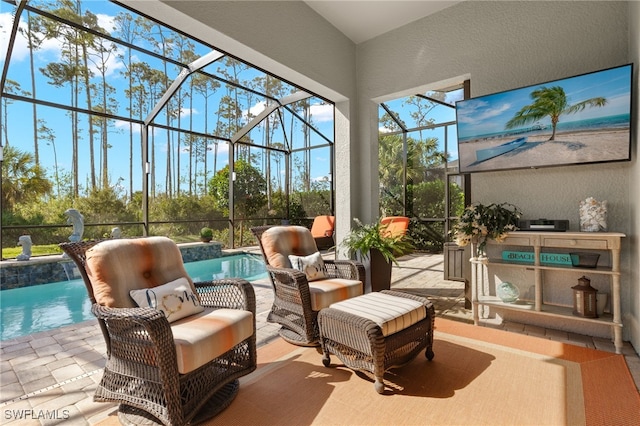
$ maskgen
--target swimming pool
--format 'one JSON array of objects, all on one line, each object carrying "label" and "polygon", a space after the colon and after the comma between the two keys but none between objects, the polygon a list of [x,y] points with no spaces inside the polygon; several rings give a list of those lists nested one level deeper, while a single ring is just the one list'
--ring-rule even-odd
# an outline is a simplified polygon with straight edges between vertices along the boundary
[{"label": "swimming pool", "polygon": [[[83,281],[78,279],[68,281],[25,287],[0,291],[0,340],[6,340],[30,334],[84,321],[95,318],[91,312],[91,307]],[[230,277],[241,277],[251,281],[267,277],[266,270],[262,257],[249,254],[237,254],[214,259],[185,263],[185,267],[191,278],[195,281],[202,281]]]}]

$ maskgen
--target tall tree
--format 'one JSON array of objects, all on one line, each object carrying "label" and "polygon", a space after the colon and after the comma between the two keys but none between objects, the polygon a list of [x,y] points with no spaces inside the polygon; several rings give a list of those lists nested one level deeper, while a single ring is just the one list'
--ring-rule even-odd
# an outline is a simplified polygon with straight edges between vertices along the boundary
[{"label": "tall tree", "polygon": [[420,128],[419,130],[420,140],[423,140],[423,127],[434,124],[435,122],[434,118],[428,116],[433,111],[437,104],[421,97],[413,95],[406,98],[402,103],[403,107],[408,105],[412,105],[416,108],[411,111],[409,115],[415,121],[415,126]]},{"label": "tall tree", "polygon": [[[117,49],[115,45],[104,38],[100,37],[92,37],[84,55],[87,61],[91,62],[99,74],[100,78],[96,85],[89,87],[95,91],[95,97],[99,103],[93,110],[112,114],[116,112],[117,106],[117,100],[111,96],[116,90],[107,82],[107,76],[111,59]],[[103,189],[109,187],[108,150],[109,146],[108,135],[109,122],[106,116],[99,116],[95,121],[97,121],[97,127],[100,133],[100,150],[101,162],[100,185]],[[97,16],[87,10],[83,19],[85,26],[99,32],[107,32],[99,26]],[[92,94],[90,91],[90,99]]]},{"label": "tall tree", "polygon": [[[204,133],[208,135],[209,113],[209,98],[214,95],[216,91],[220,86],[219,82],[205,75],[198,73],[193,76],[192,79],[193,89],[202,96],[204,103]],[[203,182],[204,196],[207,192],[208,170],[208,144],[206,139],[201,140],[205,145],[202,151],[204,168],[203,175]],[[217,143],[214,144],[214,163],[217,156]],[[214,166],[214,174],[217,171]]]},{"label": "tall tree", "polygon": [[[114,33],[127,43],[126,49],[117,55],[124,65],[125,69],[124,75],[133,76],[132,51],[131,46],[135,44],[139,36],[139,25],[129,12],[119,12],[114,19]],[[133,200],[134,188],[134,176],[133,172],[134,152],[134,131],[133,124],[130,120],[128,127],[129,133],[129,197]],[[128,106],[128,110],[132,119],[134,116],[134,105],[133,86],[134,82],[133,78],[127,78],[128,89],[124,89],[127,94]]]},{"label": "tall tree", "polygon": [[[168,30],[160,24],[152,24],[149,32],[145,33],[147,41],[150,43],[154,51],[166,58],[173,56],[173,44],[174,40]],[[174,112],[168,103],[165,108],[166,142],[167,147],[166,152],[167,153],[165,174],[166,172],[165,185],[166,194],[171,198],[173,194],[172,155],[173,149],[172,142],[171,125],[172,115]],[[158,73],[161,85],[156,84],[156,87],[160,89],[158,99],[169,89],[169,75],[168,62],[164,59],[162,62],[163,69],[161,73]]]},{"label": "tall tree", "polygon": [[[88,92],[89,71],[86,63],[82,64],[82,49],[83,43],[81,39],[82,33],[77,29],[58,21],[43,18],[40,22],[43,35],[48,39],[54,39],[61,43],[60,57],[62,62],[50,62],[45,67],[40,69],[43,74],[50,79],[49,83],[57,87],[62,87],[68,83],[70,90],[71,106],[76,109],[79,105],[80,80],[82,76]],[[79,194],[79,168],[78,159],[80,131],[78,112],[74,108],[69,112],[71,119],[72,159],[72,193],[76,198]],[[53,4],[54,8],[49,11],[70,21],[80,23],[82,18],[78,12],[80,5],[72,0],[62,0]],[[89,129],[89,138],[92,139],[93,132]]]},{"label": "tall tree", "polygon": [[550,88],[544,86],[531,92],[530,97],[534,100],[531,104],[523,106],[505,125],[506,129],[513,128],[537,121],[548,116],[551,118],[552,134],[549,141],[555,140],[557,125],[562,114],[573,114],[581,111],[588,107],[602,107],[607,104],[607,100],[602,97],[596,97],[570,105],[563,88],[559,86],[555,86]]},{"label": "tall tree", "polygon": [[39,138],[46,142],[46,143],[52,147],[54,160],[54,178],[56,189],[56,195],[59,197],[61,193],[61,182],[60,178],[58,162],[57,157],[57,153],[55,141],[55,135],[54,131],[50,128],[46,126],[45,121],[40,119],[38,128]]},{"label": "tall tree", "polygon": [[[29,58],[31,89],[31,93],[34,99],[37,99],[34,59],[34,52],[39,49],[44,38],[39,30],[40,28],[39,19],[32,17],[31,12],[27,10],[27,27],[26,31],[21,27],[18,29],[22,35],[26,38],[29,51]],[[37,103],[32,103],[33,126],[34,148],[34,156],[36,164],[39,164],[39,150],[38,127]]]}]

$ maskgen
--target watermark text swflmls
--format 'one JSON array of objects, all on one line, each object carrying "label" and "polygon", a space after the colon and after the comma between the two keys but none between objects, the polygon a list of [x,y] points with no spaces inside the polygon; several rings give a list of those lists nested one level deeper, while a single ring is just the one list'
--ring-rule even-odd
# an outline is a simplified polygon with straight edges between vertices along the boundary
[{"label": "watermark text swflmls", "polygon": [[69,419],[70,415],[69,410],[65,409],[48,410],[36,409],[4,409],[4,420],[64,420]]}]

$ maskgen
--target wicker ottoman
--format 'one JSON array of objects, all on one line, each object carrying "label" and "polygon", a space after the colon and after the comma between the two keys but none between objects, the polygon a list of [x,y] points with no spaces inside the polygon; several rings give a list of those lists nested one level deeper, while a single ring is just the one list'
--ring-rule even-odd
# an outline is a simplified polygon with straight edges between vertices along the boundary
[{"label": "wicker ottoman", "polygon": [[374,388],[379,394],[384,392],[383,375],[389,369],[401,366],[411,361],[424,349],[427,360],[432,360],[434,356],[432,346],[435,311],[431,302],[426,298],[390,290],[367,294],[335,303],[319,312],[318,317],[321,347],[323,352],[323,364],[328,367],[330,363],[330,353],[335,355],[350,369],[369,371],[375,378]]}]

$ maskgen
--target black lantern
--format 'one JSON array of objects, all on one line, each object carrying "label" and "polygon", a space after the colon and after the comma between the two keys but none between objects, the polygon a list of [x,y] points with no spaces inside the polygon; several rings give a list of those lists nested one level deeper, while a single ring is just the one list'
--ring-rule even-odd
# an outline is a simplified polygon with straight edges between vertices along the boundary
[{"label": "black lantern", "polygon": [[579,284],[571,288],[574,290],[573,307],[573,314],[579,316],[590,318],[597,318],[596,297],[597,289],[591,287],[589,279],[583,276],[578,280]]}]

